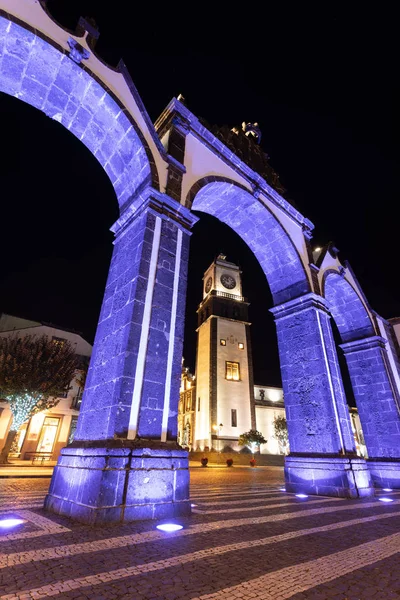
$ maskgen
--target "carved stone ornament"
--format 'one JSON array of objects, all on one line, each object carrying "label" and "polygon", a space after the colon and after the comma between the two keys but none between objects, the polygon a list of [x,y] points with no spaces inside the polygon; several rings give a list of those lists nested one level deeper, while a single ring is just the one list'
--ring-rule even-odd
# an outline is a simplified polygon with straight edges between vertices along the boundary
[{"label": "carved stone ornament", "polygon": [[87,60],[90,56],[90,52],[79,44],[74,38],[70,37],[68,40],[68,44],[71,49],[69,56],[72,60],[78,64],[80,64],[83,60]]},{"label": "carved stone ornament", "polygon": [[286,190],[279,180],[279,176],[269,163],[269,156],[263,150],[259,144],[261,137],[261,133],[257,123],[252,124],[243,122],[242,127],[238,127],[230,128],[227,126],[218,127],[209,125],[204,119],[200,118],[201,123],[226,145],[236,156],[266,180],[268,184],[276,190],[280,194],[284,197]]}]

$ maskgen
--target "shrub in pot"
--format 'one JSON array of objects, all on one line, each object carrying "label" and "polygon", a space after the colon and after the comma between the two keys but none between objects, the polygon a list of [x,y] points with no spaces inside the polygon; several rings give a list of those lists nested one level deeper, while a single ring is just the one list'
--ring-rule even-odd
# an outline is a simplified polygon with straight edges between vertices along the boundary
[{"label": "shrub in pot", "polygon": [[232,458],[228,458],[226,461],[227,466],[230,467],[231,467],[233,463],[233,459]]},{"label": "shrub in pot", "polygon": [[206,467],[208,462],[208,458],[206,457],[202,457],[201,459],[201,463],[203,467]]},{"label": "shrub in pot", "polygon": [[253,457],[250,461],[250,466],[255,467],[256,463],[256,461]]}]

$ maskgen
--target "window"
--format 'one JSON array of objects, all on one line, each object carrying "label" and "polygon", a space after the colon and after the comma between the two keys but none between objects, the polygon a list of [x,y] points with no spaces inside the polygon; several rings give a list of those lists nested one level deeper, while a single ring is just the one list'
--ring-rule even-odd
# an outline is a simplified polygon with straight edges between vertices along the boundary
[{"label": "window", "polygon": [[74,439],[74,437],[77,425],[77,417],[72,417],[70,430],[68,440],[68,444],[72,443],[72,442]]},{"label": "window", "polygon": [[198,411],[200,411],[200,397],[198,397]]},{"label": "window", "polygon": [[53,343],[60,346],[63,346],[66,341],[66,339],[64,338],[53,336],[52,339]]},{"label": "window", "polygon": [[234,362],[226,361],[226,379],[229,380],[239,381],[240,379],[240,371],[239,364],[238,362]]},{"label": "window", "polygon": [[79,386],[77,394],[73,399],[72,403],[71,404],[71,408],[74,409],[79,410],[82,400],[83,392],[83,388]]},{"label": "window", "polygon": [[238,348],[242,350],[244,349],[244,343],[240,342],[238,344]]},{"label": "window", "polygon": [[224,339],[220,339],[220,345],[222,346],[226,346],[226,340]]},{"label": "window", "polygon": [[232,409],[231,412],[231,426],[233,427],[237,427],[237,411],[236,409]]},{"label": "window", "polygon": [[39,440],[36,451],[39,452],[52,452],[56,437],[60,420],[59,418],[46,417],[44,421]]}]

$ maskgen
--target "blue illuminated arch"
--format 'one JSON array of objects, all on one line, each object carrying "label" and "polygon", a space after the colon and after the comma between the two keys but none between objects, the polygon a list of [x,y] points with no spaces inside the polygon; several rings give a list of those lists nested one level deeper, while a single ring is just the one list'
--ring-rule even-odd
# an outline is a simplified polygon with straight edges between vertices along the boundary
[{"label": "blue illuminated arch", "polygon": [[337,326],[343,342],[347,342],[362,338],[376,335],[372,321],[360,297],[350,283],[336,271],[330,270],[324,278],[323,287],[323,293],[328,303],[329,309],[334,319]]},{"label": "blue illuminated arch", "polygon": [[212,215],[230,227],[245,241],[256,257],[267,278],[275,304],[282,303],[300,296],[311,291],[307,275],[297,250],[286,231],[262,201],[256,198],[244,188],[236,183],[227,179],[213,177],[197,182],[188,194],[187,203],[194,210]]},{"label": "blue illuminated arch", "polygon": [[85,67],[74,62],[61,47],[56,46],[51,40],[40,37],[40,33],[31,31],[21,25],[14,22],[0,13],[0,91],[15,97],[37,108],[66,127],[73,134],[89,149],[102,166],[108,175],[114,188],[120,207],[124,206],[138,189],[147,182],[158,188],[158,177],[153,157],[148,146],[135,122],[124,107],[119,104],[114,94],[108,89]]}]

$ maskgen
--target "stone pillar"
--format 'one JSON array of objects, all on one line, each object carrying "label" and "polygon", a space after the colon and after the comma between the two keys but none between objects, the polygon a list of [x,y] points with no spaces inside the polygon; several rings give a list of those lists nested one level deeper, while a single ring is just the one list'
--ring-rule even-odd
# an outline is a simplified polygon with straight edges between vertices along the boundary
[{"label": "stone pillar", "polygon": [[165,195],[152,191],[145,198],[129,207],[113,227],[116,236],[113,254],[74,442],[62,450],[45,503],[46,509],[89,523],[168,517],[190,513],[188,454],[176,444],[179,393],[183,339],[190,229],[197,219],[190,211]]},{"label": "stone pillar", "polygon": [[326,303],[323,298],[313,293],[309,294],[275,307],[271,310],[276,320],[283,389],[290,444],[290,455],[285,458],[286,489],[290,491],[333,496],[352,497],[371,495],[373,491],[365,461],[357,457],[354,444],[349,415]]},{"label": "stone pillar", "polygon": [[380,335],[341,344],[347,363],[369,457],[368,464],[374,484],[378,487],[400,488],[400,417],[399,400],[396,385],[393,379],[386,348],[386,341]]}]

